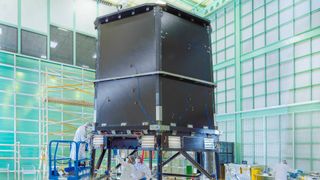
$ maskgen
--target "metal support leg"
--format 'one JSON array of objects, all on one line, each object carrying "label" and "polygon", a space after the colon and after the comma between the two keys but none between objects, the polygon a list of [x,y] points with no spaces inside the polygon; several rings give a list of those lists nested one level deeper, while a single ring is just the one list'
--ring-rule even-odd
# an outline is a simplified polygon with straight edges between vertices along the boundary
[{"label": "metal support leg", "polygon": [[91,156],[90,167],[91,165],[90,173],[92,177],[94,177],[95,165],[95,161],[96,149],[93,148],[91,152]]},{"label": "metal support leg", "polygon": [[152,160],[153,162],[152,155],[152,151],[149,151],[149,167],[152,172]]},{"label": "metal support leg", "polygon": [[157,154],[157,180],[162,180],[162,153],[161,149],[158,149]]},{"label": "metal support leg", "polygon": [[109,147],[107,157],[107,169],[109,173],[111,169],[111,153],[112,151]]},{"label": "metal support leg", "polygon": [[[195,159],[197,163],[198,163],[203,167],[204,167],[203,164],[202,156],[202,152],[195,152]],[[197,168],[197,172],[200,173],[200,172]]]},{"label": "metal support leg", "polygon": [[157,143],[156,149],[157,147],[157,180],[162,180],[162,156],[161,141],[161,135],[158,135],[157,138],[156,142],[157,141],[156,145]]},{"label": "metal support leg", "polygon": [[214,160],[215,158],[215,164],[216,170],[215,168],[216,174],[217,176],[215,177],[220,178],[221,177],[220,170],[221,167],[220,166],[218,153],[216,152],[213,154],[215,155]]},{"label": "metal support leg", "polygon": [[215,157],[215,152],[209,151],[205,152],[203,152],[203,164],[204,170],[205,168],[208,173],[209,171],[209,174],[214,174],[216,179],[220,179],[218,178],[217,167],[219,167],[215,165],[218,163],[216,163],[215,159],[216,155]]},{"label": "metal support leg", "polygon": [[198,163],[187,153],[184,151],[180,151],[181,154],[190,162],[203,174],[208,178],[211,180],[215,180],[214,179],[210,173],[209,173]]},{"label": "metal support leg", "polygon": [[96,169],[99,169],[103,160],[104,156],[106,152],[106,150],[104,147],[103,149],[100,156],[96,165]]}]

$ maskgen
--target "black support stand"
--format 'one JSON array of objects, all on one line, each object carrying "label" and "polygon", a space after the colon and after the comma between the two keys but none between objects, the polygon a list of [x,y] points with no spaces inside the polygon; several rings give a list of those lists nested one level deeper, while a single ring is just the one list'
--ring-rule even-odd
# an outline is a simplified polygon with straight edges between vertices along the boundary
[{"label": "black support stand", "polygon": [[91,152],[91,158],[90,167],[91,165],[90,173],[93,177],[94,176],[95,166],[95,161],[96,149],[93,148]]},{"label": "black support stand", "polygon": [[[156,176],[157,180],[162,180],[163,175],[164,176],[169,176],[193,178],[197,178],[201,176],[202,174],[204,175],[211,180],[214,180],[213,176],[206,170],[204,168],[198,161],[193,158],[185,151],[180,151],[176,153],[168,159],[165,161],[161,160],[163,159],[162,154],[163,153],[161,149],[157,149],[157,157],[156,155],[157,163],[157,171]],[[176,174],[172,173],[162,173],[162,168],[167,164],[179,156],[180,155],[182,155],[200,172],[195,175]],[[108,149],[107,165],[107,169],[110,173],[111,167],[111,149]],[[149,151],[150,157],[149,165],[152,169],[152,151]],[[132,155],[137,152],[137,150],[133,150],[128,156]],[[105,153],[102,152],[98,162],[100,162],[100,158],[102,158],[101,162]],[[121,165],[122,164],[118,164],[114,169],[118,169]],[[96,168],[99,169],[101,165],[97,164]],[[91,172],[94,172],[94,169],[91,169]],[[201,159],[202,157],[202,153],[201,155]]]},{"label": "black support stand", "polygon": [[107,170],[110,174],[111,166],[111,153],[112,149],[108,148],[107,161]]},{"label": "black support stand", "polygon": [[[143,150],[148,151],[149,155],[149,166],[150,170],[153,170],[153,157],[152,153],[155,152],[156,168],[153,174],[157,180],[162,180],[164,176],[184,177],[189,178],[194,178],[198,179],[199,177],[204,176],[211,180],[216,180],[216,174],[212,174],[213,170],[211,166],[207,166],[207,162],[212,163],[217,159],[211,159],[206,156],[206,153],[215,153],[217,150],[213,143],[215,135],[214,134],[209,137],[199,133],[197,136],[191,136],[189,135],[181,136],[180,147],[175,144],[171,144],[171,147],[169,141],[169,137],[166,133],[156,132],[152,135],[148,135],[150,139],[153,135],[154,145],[147,144],[153,141],[151,140],[143,140],[143,138],[137,137],[132,136],[127,134],[109,135],[105,135],[104,146],[95,168],[99,169],[100,167],[106,152],[107,152],[107,171],[106,175],[109,176],[111,172],[111,163],[112,149],[116,149],[131,150],[131,152],[128,156],[134,155],[138,151]],[[169,173],[163,173],[163,167],[181,155],[185,158],[197,169],[197,173],[192,175]],[[174,151],[177,152],[167,159],[163,159],[163,152],[170,152]],[[92,157],[95,157],[96,150],[92,150]],[[190,156],[187,152],[194,152],[194,157]],[[115,170],[119,168],[121,165],[120,163],[115,166]],[[94,172],[94,169],[91,169],[91,172]],[[212,137],[211,141],[207,140]],[[93,165],[95,160],[92,160]],[[205,169],[206,166],[209,169]]]},{"label": "black support stand", "polygon": [[152,169],[152,151],[150,149],[149,154],[149,167],[151,171]]},{"label": "black support stand", "polygon": [[104,147],[100,155],[100,156],[96,165],[96,169],[100,169],[100,167],[106,152],[106,150]]}]

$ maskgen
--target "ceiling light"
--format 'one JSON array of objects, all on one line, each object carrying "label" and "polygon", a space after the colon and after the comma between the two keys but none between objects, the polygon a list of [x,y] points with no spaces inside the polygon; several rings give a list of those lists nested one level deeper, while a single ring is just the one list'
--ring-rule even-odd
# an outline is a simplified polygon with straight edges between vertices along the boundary
[{"label": "ceiling light", "polygon": [[52,48],[56,48],[58,44],[58,42],[52,41],[50,41],[50,47]]},{"label": "ceiling light", "polygon": [[97,57],[97,55],[95,54],[91,57],[94,59],[98,58]]},{"label": "ceiling light", "polygon": [[40,57],[44,59],[48,58],[47,57],[46,55],[41,55]]}]

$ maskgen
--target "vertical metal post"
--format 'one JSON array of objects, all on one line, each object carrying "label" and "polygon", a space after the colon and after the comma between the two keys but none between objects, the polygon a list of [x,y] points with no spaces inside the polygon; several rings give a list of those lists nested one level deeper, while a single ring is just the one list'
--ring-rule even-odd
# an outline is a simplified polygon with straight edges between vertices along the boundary
[{"label": "vertical metal post", "polygon": [[161,141],[161,135],[158,135],[156,141],[157,141],[156,144],[157,148],[156,146],[157,150],[157,180],[162,180],[162,156]]},{"label": "vertical metal post", "polygon": [[218,152],[214,152],[214,159],[215,163],[214,168],[215,166],[216,179],[222,178],[219,176],[221,176],[220,171],[221,171],[220,168],[219,157],[219,153]]},{"label": "vertical metal post", "polygon": [[293,132],[292,141],[292,147],[293,149],[292,148],[293,153],[292,162],[293,162],[292,166],[293,164],[293,168],[296,168],[296,142],[295,138],[296,124],[296,113],[293,113],[292,116],[293,119],[292,124],[292,132],[293,130],[292,134]]},{"label": "vertical metal post", "polygon": [[[200,152],[201,157],[199,162],[198,162],[208,173],[212,175],[214,174],[216,178],[218,177],[219,173],[219,164],[218,153],[216,152],[210,151],[206,151],[204,152]],[[199,169],[198,172],[200,172]]]},{"label": "vertical metal post", "polygon": [[110,148],[108,148],[107,161],[107,169],[109,173],[111,169],[111,155],[112,149]]},{"label": "vertical metal post", "polygon": [[47,26],[48,30],[47,39],[47,58],[45,59],[50,59],[50,38],[51,40],[50,32],[51,16],[51,0],[47,0]]},{"label": "vertical metal post", "polygon": [[96,150],[94,147],[91,152],[91,159],[90,164],[91,168],[90,171],[91,177],[94,177],[95,165],[95,160]]},{"label": "vertical metal post", "polygon": [[20,180],[20,163],[21,159],[20,152],[20,142],[17,142],[17,155],[18,165],[17,163],[18,175],[17,173],[18,177],[17,179]]},{"label": "vertical metal post", "polygon": [[[195,154],[195,158],[196,162],[203,166],[201,154],[201,152],[195,152],[194,156]],[[199,172],[201,171],[197,170],[198,173],[201,173]]]},{"label": "vertical metal post", "polygon": [[18,0],[18,16],[17,14],[18,18],[18,39],[17,37],[18,41],[18,52],[20,55],[21,51],[21,18],[22,20],[21,14],[22,0]]},{"label": "vertical metal post", "polygon": [[73,50],[72,48],[73,54],[73,65],[76,65],[76,21],[77,7],[77,3],[79,3],[78,1],[74,0],[73,1],[73,2],[75,6],[73,9],[73,31],[72,29],[73,37]]},{"label": "vertical metal post", "polygon": [[13,98],[14,102],[13,101],[14,105],[13,109],[14,111],[13,123],[14,135],[13,133],[14,140],[13,144],[14,148],[14,179],[16,179],[17,167],[18,160],[17,159],[17,132],[16,134],[17,129],[17,125],[16,110],[16,81],[17,83],[16,78],[16,55],[14,55],[14,73],[13,90],[14,94]]},{"label": "vertical metal post", "polygon": [[[39,160],[38,170],[38,174],[41,178],[41,167],[43,162],[42,153],[41,142],[42,144],[41,137],[41,127],[42,109],[42,105],[41,101],[43,100],[42,95],[42,93],[40,93],[40,99],[38,101],[38,157],[40,157]],[[41,61],[39,58],[38,63],[38,92],[41,92]]]},{"label": "vertical metal post", "polygon": [[45,142],[44,144],[45,148],[47,148],[49,141],[49,124],[48,126],[49,122],[49,110],[48,93],[48,69],[46,66],[45,83],[46,81],[45,96],[45,107],[46,109],[45,116],[46,114],[44,130],[45,137],[46,139],[45,138]]},{"label": "vertical metal post", "polygon": [[[46,66],[45,71],[45,79],[44,77],[45,84],[43,92],[44,94],[44,106],[45,110],[44,111],[43,109],[45,117],[44,115],[42,122],[43,128],[43,133],[42,131],[43,137],[43,142],[42,140],[43,149],[45,152],[45,154],[48,150],[47,151],[48,139],[48,135],[49,137],[48,130],[48,124],[49,112],[48,107],[49,109],[48,100],[48,69]],[[45,171],[47,167],[45,165],[44,168],[44,175],[42,176],[46,177],[46,173],[48,173]]]},{"label": "vertical metal post", "polygon": [[[235,99],[236,105],[236,112],[240,112],[242,110],[241,105],[241,62],[240,64],[241,58],[241,48],[240,37],[241,33],[240,31],[241,23],[241,19],[240,17],[241,13],[240,8],[241,4],[240,0],[235,0],[234,3],[234,16],[235,26],[234,24],[235,30],[235,52],[236,56],[235,57],[236,87],[235,86],[236,92],[236,101]],[[235,146],[236,162],[240,163],[240,162],[242,158],[242,128],[241,115],[238,113],[236,113],[235,118],[235,130],[236,134],[235,141]]]},{"label": "vertical metal post", "polygon": [[162,180],[162,150],[159,148],[157,151],[157,180]]},{"label": "vertical metal post", "polygon": [[152,169],[152,159],[153,161],[152,155],[152,151],[150,149],[149,154],[149,167],[151,171]]},{"label": "vertical metal post", "polygon": [[97,169],[99,169],[103,160],[106,150],[107,149],[103,148],[100,156],[97,163],[96,168]]}]

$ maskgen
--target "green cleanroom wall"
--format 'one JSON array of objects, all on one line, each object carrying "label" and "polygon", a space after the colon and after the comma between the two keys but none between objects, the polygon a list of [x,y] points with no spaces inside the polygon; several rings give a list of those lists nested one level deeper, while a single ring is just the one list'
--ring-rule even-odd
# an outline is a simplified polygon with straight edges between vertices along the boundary
[{"label": "green cleanroom wall", "polygon": [[[31,170],[36,170],[35,172],[39,177],[43,174],[37,170],[46,170],[47,165],[43,162],[47,160],[46,152],[47,142],[53,139],[66,140],[71,140],[77,127],[86,122],[93,120],[93,88],[94,72],[80,68],[61,64],[54,63],[43,60],[21,55],[5,52],[0,52],[0,166],[1,170],[0,175],[0,179],[6,179],[9,173],[10,179],[21,177],[28,177],[27,172]],[[68,150],[65,148],[58,155],[66,155]],[[36,175],[29,175],[29,179],[33,179]]]},{"label": "green cleanroom wall", "polygon": [[252,1],[244,0],[240,1],[236,0],[228,3],[222,8],[205,16],[211,20],[212,30],[212,49],[214,64],[214,74],[217,85],[216,96],[216,118],[219,129],[224,132],[220,140],[236,142],[236,153],[237,163],[246,160],[250,163],[272,165],[286,159],[291,167],[302,169],[306,171],[320,170],[320,82],[320,0],[256,0]]},{"label": "green cleanroom wall", "polygon": [[[86,0],[4,0],[0,1],[0,131],[0,179],[18,179],[22,178],[35,179],[43,179],[47,168],[47,143],[52,139],[73,139],[74,133],[77,127],[85,122],[93,120],[93,81],[95,77],[94,69],[95,49],[96,32],[93,23],[94,19],[99,15],[109,13],[116,10],[98,2]],[[68,148],[63,148],[58,155],[68,155]]]},{"label": "green cleanroom wall", "polygon": [[[236,142],[236,161],[246,160],[251,164],[273,165],[286,158],[291,167],[309,171],[313,170],[320,171],[320,17],[320,0],[225,0],[196,13],[211,20],[212,33],[211,37],[214,74],[215,83],[217,83],[216,95],[216,120],[219,128],[223,133],[220,140]],[[0,179],[6,178],[8,168],[10,178],[22,176],[24,169],[42,169],[43,148],[49,139],[71,139],[77,126],[93,117],[92,98],[93,88],[91,82],[94,78],[94,70],[77,67],[77,33],[95,37],[95,31],[87,28],[92,24],[91,19],[108,11],[94,2],[87,6],[92,12],[90,16],[75,10],[80,7],[64,8],[64,6],[75,6],[74,0],[43,1],[42,5],[47,11],[34,11],[41,19],[39,25],[34,25],[32,20],[28,20],[28,11],[20,0],[12,0],[13,4],[7,6],[8,13],[14,12],[13,17],[5,17],[0,11],[0,24],[17,28],[17,52],[0,51]],[[72,43],[72,62],[68,64],[50,61],[51,49],[50,39],[52,39],[50,31],[53,25],[71,31]],[[21,33],[22,29],[42,35],[47,38],[47,57],[37,58],[21,54]],[[48,98],[56,103],[45,103]],[[12,6],[17,6],[16,12],[11,10]],[[61,100],[77,100],[74,102],[66,102]],[[64,19],[59,14],[65,14]],[[220,8],[214,10],[219,4]]]}]

